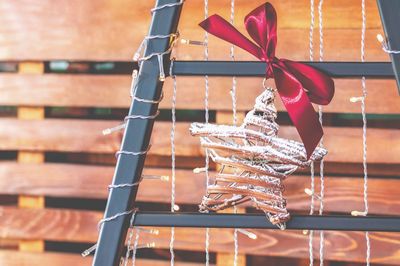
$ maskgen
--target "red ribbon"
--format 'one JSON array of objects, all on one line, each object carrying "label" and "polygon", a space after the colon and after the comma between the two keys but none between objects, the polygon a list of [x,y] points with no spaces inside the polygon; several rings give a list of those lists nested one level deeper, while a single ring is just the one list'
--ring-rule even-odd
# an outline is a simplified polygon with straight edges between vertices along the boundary
[{"label": "red ribbon", "polygon": [[311,102],[321,105],[327,105],[331,100],[334,94],[334,82],[330,77],[319,71],[307,65],[285,59],[278,59],[275,55],[275,49],[277,42],[277,17],[275,9],[271,4],[267,2],[250,12],[245,18],[244,22],[248,33],[255,42],[254,43],[242,34],[228,22],[218,15],[213,15],[208,18],[199,24],[204,29],[208,32],[247,51],[259,59],[267,63],[266,78],[274,78],[277,89],[284,105],[304,144],[307,154],[307,159],[311,156],[323,135],[323,130]]}]

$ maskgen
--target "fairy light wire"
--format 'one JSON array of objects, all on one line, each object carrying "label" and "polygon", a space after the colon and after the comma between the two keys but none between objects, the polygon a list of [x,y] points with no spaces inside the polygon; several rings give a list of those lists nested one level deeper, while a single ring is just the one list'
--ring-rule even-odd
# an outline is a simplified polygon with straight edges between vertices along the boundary
[{"label": "fairy light wire", "polygon": [[[237,126],[237,100],[236,95],[237,81],[235,76],[233,77],[232,78],[232,85],[230,93],[231,94],[232,102],[233,125]],[[233,266],[237,266],[238,262],[239,245],[238,238],[238,232],[239,232],[237,228],[236,229],[235,227],[233,236],[234,240],[234,251]],[[230,3],[230,21],[231,25],[234,25],[235,9],[235,0],[231,0]],[[230,48],[230,55],[231,61],[235,61],[234,46],[233,44]],[[237,212],[237,208],[235,205],[233,208],[235,215]]]},{"label": "fairy light wire", "polygon": [[[319,0],[318,7],[319,30],[319,62],[323,62],[324,50],[323,19],[323,0]],[[320,162],[320,189],[319,204],[320,202],[319,211],[319,215],[322,215],[324,210],[324,194],[325,190],[324,183],[324,159],[322,158]],[[323,266],[324,262],[324,232],[322,229],[320,232],[320,245],[319,252],[320,262],[320,266]],[[318,106],[319,120],[320,124],[323,125],[323,110],[321,105]],[[323,139],[321,137],[320,146],[323,147]]]},{"label": "fairy light wire", "polygon": [[[163,99],[163,93],[161,92],[160,98],[155,100],[149,99],[143,99],[136,96],[138,84],[138,76],[140,76],[142,63],[156,56],[158,61],[159,69],[159,77],[160,81],[164,81],[165,77],[163,55],[170,54],[178,38],[179,34],[178,32],[165,35],[149,35],[144,38],[135,54],[134,55],[133,60],[138,62],[140,71],[133,70],[131,83],[130,94],[132,101],[136,101],[144,103],[157,104]],[[133,250],[131,247],[131,243],[133,236],[133,225],[137,209],[132,209],[101,219],[98,224],[98,229],[100,230],[103,224],[117,219],[121,217],[132,213],[131,222],[131,230],[128,239],[128,244],[127,251],[125,255],[125,260],[121,257],[121,262],[126,266],[128,261],[130,251],[132,250],[132,265],[135,265],[136,251],[138,247],[139,233],[137,229]],[[141,57],[141,53],[146,50],[149,40],[156,39],[163,39],[166,38],[173,38],[167,50],[163,52],[154,52]],[[104,130],[103,134],[107,135],[114,131],[127,128],[128,121],[134,119],[155,119],[159,113],[159,109],[154,115],[129,115],[124,118],[124,123],[115,127]],[[150,148],[150,144],[147,149],[147,150],[134,152],[121,150],[116,153],[116,157],[123,155],[141,156],[146,154]],[[113,184],[108,186],[109,190],[117,188],[130,188],[136,186],[138,186],[143,176],[137,182],[130,184]],[[184,0],[179,1],[181,2],[171,4],[167,4],[151,9],[151,13],[167,8],[178,6],[183,4]],[[173,173],[173,181],[171,205],[172,212],[174,211],[175,193],[175,176]],[[170,247],[171,255],[171,265],[174,265],[173,243],[174,237],[173,231],[172,230]],[[82,253],[84,256],[96,249],[97,244]],[[172,62],[171,63],[170,75],[171,74]],[[176,91],[176,82],[174,85]],[[153,246],[145,246],[149,248]]]},{"label": "fairy light wire", "polygon": [[[364,175],[363,182],[364,180],[363,187],[364,212],[366,216],[368,213],[368,181],[367,158],[367,128],[366,107],[366,103],[365,103],[367,95],[366,79],[364,75],[361,80],[362,90],[361,111],[362,115],[363,127],[362,134],[363,142],[363,171]],[[366,24],[366,11],[365,0],[361,0],[362,25],[361,30],[361,62],[365,62],[365,46]],[[366,248],[366,265],[369,266],[370,264],[370,257],[371,247],[369,233],[368,231],[365,232]]]},{"label": "fairy light wire", "polygon": [[[314,0],[310,0],[310,19],[309,40],[309,57],[310,61],[314,61],[314,45],[313,41],[315,24],[315,12],[314,7],[315,3]],[[314,214],[314,205],[315,183],[315,179],[314,162],[311,162],[310,169],[310,184],[311,188],[310,206],[310,210],[309,214],[312,215]],[[309,265],[312,266],[314,265],[313,244],[313,241],[314,231],[310,229],[309,234]]]},{"label": "fairy light wire", "polygon": [[390,54],[400,54],[400,50],[393,50],[389,48],[389,45],[386,39],[380,34],[378,34],[377,37],[378,41],[380,42],[382,46],[382,49],[385,53]]},{"label": "fairy light wire", "polygon": [[132,266],[135,266],[136,262],[136,257],[138,246],[140,235],[140,234],[139,230],[136,230],[135,239],[132,252]]},{"label": "fairy light wire", "polygon": [[[125,256],[125,259],[123,260],[124,264],[124,266],[127,266],[129,258],[130,252],[133,251],[133,247],[132,249],[131,244],[133,237],[133,235],[135,230],[134,226],[134,222],[136,215],[137,210],[134,210],[131,217],[130,222],[130,232],[128,237],[127,248]],[[136,233],[138,233],[137,231]]]},{"label": "fairy light wire", "polygon": [[[177,85],[176,76],[172,75],[172,71],[173,65],[174,60],[172,58],[170,66],[170,75],[173,81],[173,86],[172,105],[171,109],[172,119],[172,124],[170,136],[171,148],[171,179],[172,177],[171,184],[171,212],[175,212],[175,181],[176,175],[175,170],[176,166],[175,145],[175,141],[176,119],[176,103],[177,89]],[[173,266],[175,257],[174,251],[175,229],[174,227],[171,227],[170,247],[171,262],[171,266]]]},{"label": "fairy light wire", "polygon": [[[205,109],[205,123],[209,123],[209,105],[208,107],[209,79],[207,74],[205,77],[205,97],[204,101]],[[205,262],[206,266],[209,266],[210,260],[209,252],[210,238],[210,229],[206,227],[205,240],[205,251],[206,255]],[[206,184],[206,188],[208,187],[210,179],[209,176],[209,156],[208,149],[205,149],[205,168]],[[205,31],[204,38],[204,60],[207,61],[209,56],[208,51],[208,35],[207,31]],[[204,18],[207,19],[208,17],[208,0],[204,0]]]},{"label": "fairy light wire", "polygon": [[180,0],[182,1],[175,3],[165,4],[161,6],[155,7],[151,9],[151,13],[153,13],[157,11],[159,11],[166,8],[169,8],[181,5],[184,3],[184,0]]}]

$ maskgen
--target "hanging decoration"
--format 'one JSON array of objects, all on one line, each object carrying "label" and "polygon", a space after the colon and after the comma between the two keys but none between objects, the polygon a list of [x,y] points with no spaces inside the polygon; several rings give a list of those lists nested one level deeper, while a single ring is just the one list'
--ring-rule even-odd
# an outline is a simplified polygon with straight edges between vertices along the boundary
[{"label": "hanging decoration", "polygon": [[315,112],[311,103],[322,105],[328,105],[334,94],[334,82],[329,76],[310,66],[305,64],[284,59],[278,59],[275,55],[275,50],[277,42],[277,17],[275,9],[270,3],[266,2],[249,13],[245,18],[245,26],[249,34],[256,44],[251,41],[228,22],[218,15],[214,14],[199,24],[204,29],[208,32],[247,51],[259,59],[267,63],[266,75],[266,79],[274,78],[277,89],[284,105],[304,144],[307,154],[307,158],[309,158],[322,137],[323,133],[322,127]]},{"label": "hanging decoration", "polygon": [[[276,26],[276,11],[270,3],[265,3],[248,14],[245,19],[245,26],[250,35],[257,44],[252,42],[238,31],[228,22],[219,16],[214,15],[201,22],[200,26],[210,33],[244,49],[267,63],[266,75],[263,84],[265,90],[256,100],[254,108],[246,116],[241,126],[233,126],[193,123],[190,129],[192,135],[200,137],[202,147],[206,149],[208,154],[213,161],[221,166],[219,171],[216,175],[213,183],[208,185],[206,194],[200,205],[200,211],[217,211],[252,200],[255,207],[264,211],[271,222],[284,230],[284,224],[290,217],[286,207],[286,201],[283,196],[284,187],[282,181],[299,168],[309,167],[313,161],[319,161],[326,155],[327,151],[317,146],[323,134],[321,125],[311,103],[328,104],[332,99],[334,92],[334,84],[332,79],[323,73],[307,65],[275,57],[275,49],[277,41]],[[284,139],[277,136],[279,125],[274,121],[277,117],[277,111],[274,104],[274,90],[265,86],[265,80],[274,77],[277,90],[304,144],[291,140]]]},{"label": "hanging decoration", "polygon": [[283,229],[283,223],[289,219],[289,214],[286,208],[286,201],[282,195],[284,188],[282,181],[300,167],[308,167],[313,160],[320,160],[327,153],[324,149],[316,148],[309,161],[302,143],[285,139],[277,137],[279,126],[275,121],[277,113],[274,103],[274,91],[267,88],[256,100],[254,108],[246,116],[241,126],[233,126],[195,123],[191,125],[190,131],[192,135],[200,137],[202,147],[206,148],[212,160],[216,163],[221,165],[220,172],[216,174],[215,182],[207,186],[207,193],[200,206],[201,211],[217,211],[249,201],[252,201],[255,207],[264,211],[271,222],[278,225]]}]

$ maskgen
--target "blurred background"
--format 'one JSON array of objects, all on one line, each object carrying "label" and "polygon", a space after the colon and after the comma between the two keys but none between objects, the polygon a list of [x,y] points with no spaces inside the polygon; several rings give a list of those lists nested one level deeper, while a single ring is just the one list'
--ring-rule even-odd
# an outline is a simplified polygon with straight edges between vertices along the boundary
[{"label": "blurred background", "polygon": [[[102,217],[115,164],[114,153],[119,149],[122,131],[104,136],[102,130],[120,124],[128,110],[133,55],[149,28],[154,0],[39,0],[0,0],[0,265],[91,265],[91,256],[84,258],[79,254],[97,241],[97,223]],[[336,79],[336,95],[331,104],[324,109],[325,145],[329,151],[325,166],[325,212],[348,214],[354,210],[363,210],[362,126],[360,103],[349,102],[350,97],[362,96],[360,79]],[[370,214],[395,215],[400,214],[400,155],[400,100],[394,80],[367,80],[369,198]],[[204,121],[204,77],[178,77],[176,150],[177,156],[177,181],[176,201],[182,211],[196,211],[204,191],[205,176],[193,174],[192,168],[204,166],[204,155],[197,139],[189,136],[188,127],[191,121]],[[239,265],[309,265],[308,236],[300,231],[248,230],[256,235],[256,240],[239,233]],[[324,2],[324,61],[360,61],[361,0],[337,0]],[[308,0],[272,0],[278,14],[278,36],[277,57],[303,61],[309,61],[310,4]],[[171,128],[171,80],[167,79],[164,88],[165,99],[160,103],[161,115],[157,118],[152,137],[152,148],[146,160],[145,174],[170,176],[171,154],[169,132]],[[325,265],[362,265],[365,260],[365,241],[363,232],[325,232]],[[204,265],[205,229],[177,229],[175,244],[177,265]],[[210,122],[232,123],[231,78],[210,78]],[[139,188],[138,205],[141,210],[169,210],[171,189],[170,180],[145,180]],[[154,243],[155,247],[138,250],[138,265],[169,265],[169,245],[170,229],[166,228],[156,234],[142,233],[140,244]],[[400,233],[371,233],[371,259],[374,264],[400,265]],[[310,172],[304,169],[285,180],[288,207],[292,213],[309,213],[310,197],[303,191],[310,186]],[[366,61],[390,61],[374,36],[383,32],[375,0],[367,0]],[[202,41],[204,33],[197,25],[204,17],[202,0],[186,0],[178,29],[182,38]],[[234,246],[232,230],[211,230],[211,264],[220,266],[232,264]],[[238,78],[237,109],[240,119],[253,107],[255,98],[262,90],[262,78]],[[173,53],[179,60],[203,60],[204,46],[183,45],[179,41]],[[243,17],[264,1],[236,0],[235,26],[244,33]],[[228,43],[209,36],[210,60],[230,60]],[[278,98],[280,136],[298,140],[297,134]],[[229,20],[230,0],[209,1],[209,15],[217,13]],[[256,60],[247,53],[235,48],[235,60]],[[319,35],[317,27],[314,32],[314,58],[318,60]],[[243,206],[239,212],[257,212],[249,206]],[[319,238],[315,236],[314,253],[318,253]]]}]

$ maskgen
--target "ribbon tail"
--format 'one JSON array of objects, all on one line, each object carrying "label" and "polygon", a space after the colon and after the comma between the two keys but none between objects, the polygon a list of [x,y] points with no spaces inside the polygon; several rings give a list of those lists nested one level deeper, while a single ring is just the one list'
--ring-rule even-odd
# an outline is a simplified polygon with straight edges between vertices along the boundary
[{"label": "ribbon tail", "polygon": [[332,78],[320,71],[310,66],[305,64],[284,59],[280,59],[280,64],[283,64],[296,78],[302,85],[307,91],[307,94],[311,102],[321,105],[325,105],[329,104],[332,99],[334,95],[335,90],[334,86],[334,82]]},{"label": "ribbon tail", "polygon": [[261,48],[256,45],[245,36],[241,33],[227,21],[220,16],[216,14],[209,17],[198,25],[211,34],[222,39],[243,49],[247,51],[259,59],[261,59],[262,55]]},{"label": "ribbon tail", "polygon": [[300,82],[283,66],[274,65],[273,72],[274,70],[275,83],[281,99],[293,123],[297,130],[304,145],[308,159],[309,159],[318,145],[323,135],[323,130],[316,113],[309,99]]}]

